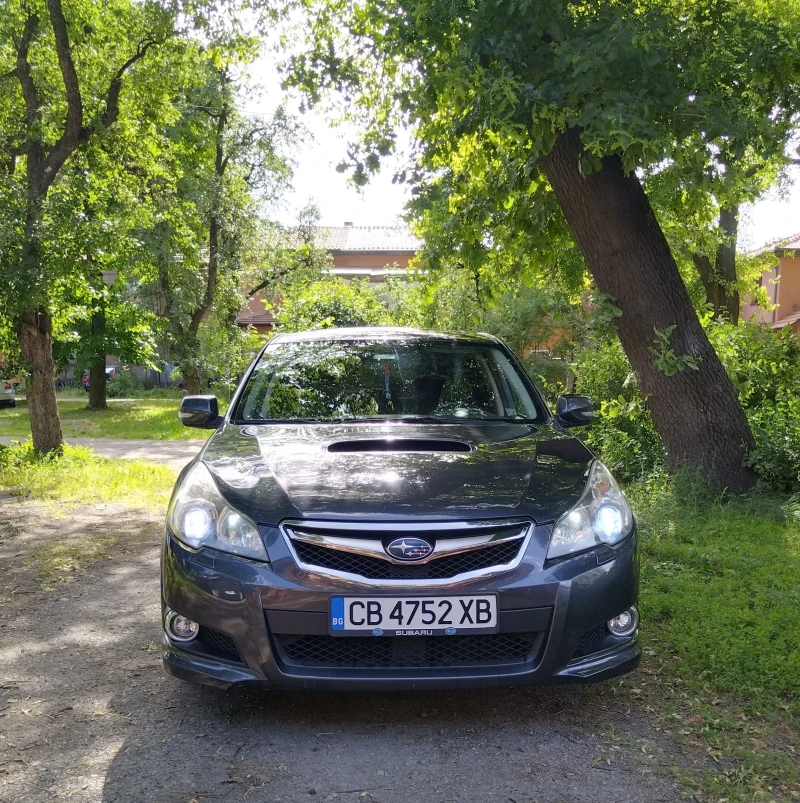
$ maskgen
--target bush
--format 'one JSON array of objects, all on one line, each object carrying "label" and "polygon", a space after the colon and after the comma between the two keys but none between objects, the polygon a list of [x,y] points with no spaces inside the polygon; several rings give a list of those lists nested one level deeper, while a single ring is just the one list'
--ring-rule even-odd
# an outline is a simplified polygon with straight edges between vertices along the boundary
[{"label": "bush", "polygon": [[544,354],[532,353],[523,359],[523,363],[529,375],[534,382],[537,388],[552,406],[559,395],[565,392],[567,377],[570,367],[569,363],[565,360],[557,359]]},{"label": "bush", "polygon": [[757,445],[748,458],[748,463],[757,473],[763,486],[774,490],[791,492],[800,490],[800,346],[788,327],[776,332],[763,324],[746,324],[735,327],[721,322],[714,322],[708,328],[708,334],[737,390]]},{"label": "bush", "polygon": [[576,379],[575,391],[590,396],[598,408],[599,418],[593,425],[585,430],[582,436],[618,478],[626,482],[636,480],[665,465],[665,454],[660,438],[654,427],[645,399],[640,390],[635,376],[618,340],[601,342],[594,349],[585,349],[580,353],[575,367]]},{"label": "bush", "polygon": [[[748,464],[755,469],[764,488],[785,492],[800,491],[800,348],[790,330],[775,332],[763,324],[747,323],[737,326],[721,321],[709,321],[706,326],[709,337],[737,390],[757,446],[748,457]],[[586,439],[615,473],[623,480],[636,480],[665,464],[664,450],[637,382],[617,339],[601,342],[579,354],[576,369],[578,380],[576,390],[592,397],[599,408],[600,420],[585,432]]]},{"label": "bush", "polygon": [[133,376],[127,368],[123,368],[117,376],[108,381],[106,390],[108,398],[121,398],[133,396],[142,392],[144,388],[143,384],[140,380]]}]

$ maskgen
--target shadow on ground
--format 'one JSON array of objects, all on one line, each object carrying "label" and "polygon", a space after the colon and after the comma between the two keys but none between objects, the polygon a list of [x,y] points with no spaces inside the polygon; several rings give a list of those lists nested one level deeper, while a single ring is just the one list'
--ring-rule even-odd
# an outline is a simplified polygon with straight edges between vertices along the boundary
[{"label": "shadow on ground", "polygon": [[[0,800],[33,802],[63,800],[115,803],[204,803],[214,801],[341,801],[345,803],[491,803],[632,802],[680,800],[680,789],[667,777],[675,746],[660,744],[628,692],[631,683],[587,688],[568,687],[447,693],[348,694],[227,692],[188,685],[164,675],[157,646],[160,636],[158,590],[159,518],[114,506],[79,511],[59,520],[39,505],[8,504],[0,508],[0,562],[9,569],[0,581]],[[118,535],[112,554],[105,554],[48,593],[39,590],[31,555],[53,539],[71,543],[110,530]]]}]

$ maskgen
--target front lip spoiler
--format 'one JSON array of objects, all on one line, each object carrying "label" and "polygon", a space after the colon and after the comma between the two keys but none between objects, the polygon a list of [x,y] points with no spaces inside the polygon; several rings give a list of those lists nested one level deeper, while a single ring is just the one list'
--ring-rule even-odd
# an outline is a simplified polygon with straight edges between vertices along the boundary
[{"label": "front lip spoiler", "polygon": [[617,648],[607,650],[572,661],[560,671],[554,674],[550,679],[550,683],[593,683],[598,682],[631,672],[639,666],[641,659],[641,650],[635,637],[633,640]]},{"label": "front lip spoiler", "polygon": [[177,678],[226,690],[234,686],[255,686],[263,688],[338,690],[379,691],[505,687],[572,683],[583,684],[600,682],[631,672],[640,664],[641,651],[635,639],[616,649],[609,650],[570,663],[560,671],[546,678],[532,680],[528,673],[465,678],[385,679],[376,678],[352,679],[339,679],[323,677],[300,678],[288,675],[282,684],[273,684],[246,668],[188,653],[178,649],[164,636],[163,660],[166,671]]}]

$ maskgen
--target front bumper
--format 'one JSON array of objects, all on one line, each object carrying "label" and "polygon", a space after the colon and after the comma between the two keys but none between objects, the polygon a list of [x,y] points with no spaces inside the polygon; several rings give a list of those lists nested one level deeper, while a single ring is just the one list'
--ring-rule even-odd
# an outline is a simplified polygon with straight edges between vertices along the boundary
[{"label": "front bumper", "polygon": [[[614,548],[603,547],[548,565],[536,557],[549,539],[550,525],[539,526],[523,560],[515,569],[490,577],[451,583],[447,588],[430,589],[427,593],[466,594],[498,592],[500,633],[513,640],[516,636],[530,638],[530,650],[523,658],[457,664],[364,666],[357,663],[323,665],[295,660],[287,653],[286,645],[301,637],[329,639],[327,627],[330,595],[381,594],[381,590],[349,580],[318,575],[298,567],[277,528],[264,532],[271,566],[206,549],[189,550],[168,533],[162,557],[162,605],[199,622],[202,634],[194,643],[177,643],[164,634],[164,666],[170,674],[186,680],[224,688],[236,685],[253,685],[268,688],[349,690],[477,688],[552,683],[592,683],[627,673],[639,665],[640,651],[635,637],[623,639],[606,633],[587,648],[586,635],[598,633],[604,622],[637,603],[639,573],[636,531]],[[425,593],[418,585],[407,590],[410,595]],[[399,588],[391,588],[391,595],[403,594]]]}]

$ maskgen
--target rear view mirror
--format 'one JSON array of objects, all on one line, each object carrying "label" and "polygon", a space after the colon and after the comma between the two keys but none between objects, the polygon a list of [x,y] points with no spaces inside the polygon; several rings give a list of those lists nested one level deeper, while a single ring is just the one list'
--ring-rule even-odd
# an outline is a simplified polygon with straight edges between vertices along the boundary
[{"label": "rear view mirror", "polygon": [[586,396],[571,394],[563,394],[558,397],[556,405],[556,417],[559,423],[565,427],[584,426],[592,423],[597,417],[592,400]]},{"label": "rear view mirror", "polygon": [[218,425],[220,420],[217,396],[211,395],[185,396],[181,401],[178,417],[184,426],[198,428],[215,429]]}]

